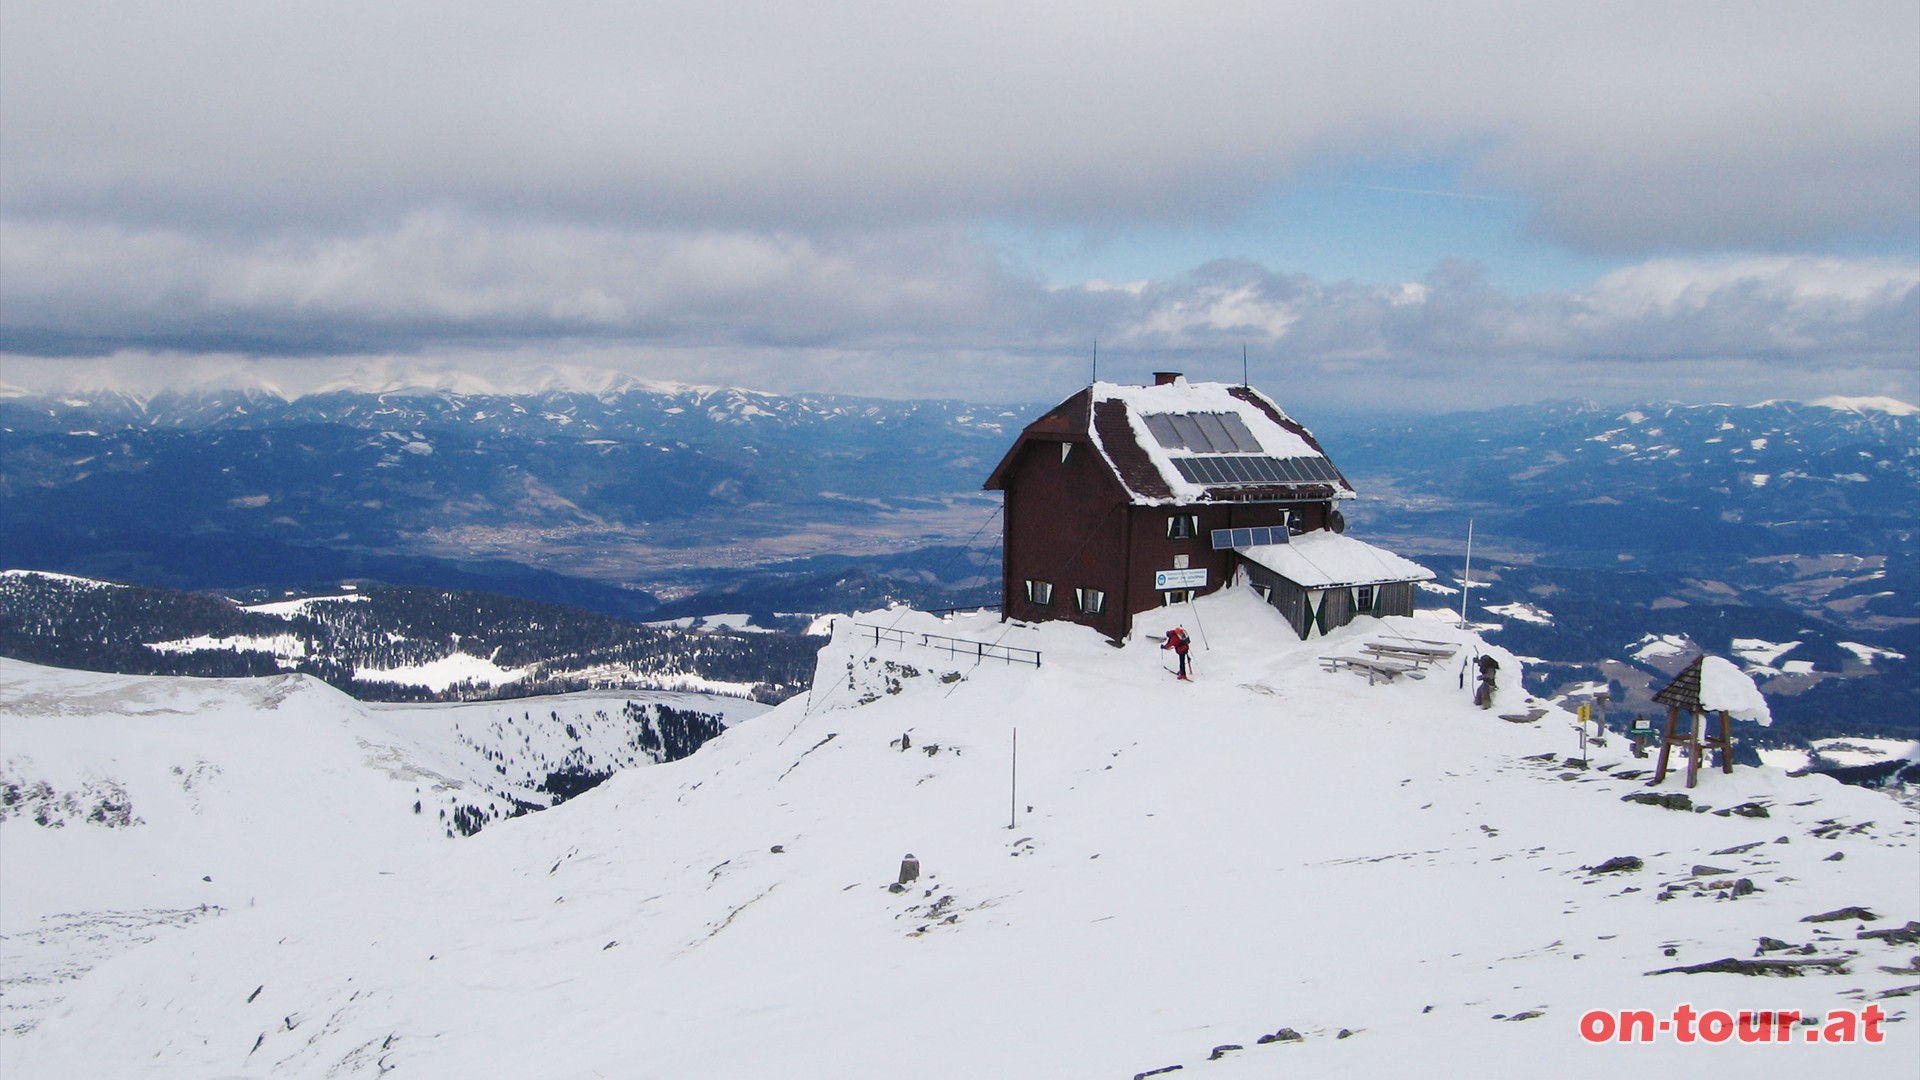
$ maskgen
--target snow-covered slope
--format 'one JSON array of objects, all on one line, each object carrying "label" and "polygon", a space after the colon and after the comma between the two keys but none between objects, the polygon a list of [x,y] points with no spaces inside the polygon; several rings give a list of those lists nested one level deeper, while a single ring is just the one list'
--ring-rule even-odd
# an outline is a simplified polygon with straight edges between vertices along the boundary
[{"label": "snow-covered slope", "polygon": [[223,680],[102,675],[0,660],[0,1003],[9,1032],[31,1026],[73,978],[98,961],[176,926],[395,874],[439,853],[449,839],[526,808],[542,808],[613,770],[659,760],[693,713],[744,720],[765,710],[756,703],[685,693],[588,694],[453,706],[372,706],[361,704],[305,675]]},{"label": "snow-covered slope", "polygon": [[[879,612],[862,623],[1040,650],[1040,668],[972,659],[840,622],[811,693],[731,730],[682,762],[621,773],[596,790],[325,897],[232,912],[104,963],[3,1059],[8,1078],[146,1076],[1125,1077],[1179,1065],[1183,1076],[1612,1075],[1653,1064],[1690,1076],[1907,1075],[1917,1052],[1909,998],[1874,999],[1920,976],[1893,972],[1915,951],[1854,934],[1919,917],[1914,813],[1885,795],[1767,769],[1703,772],[1693,812],[1621,800],[1647,790],[1617,738],[1585,771],[1562,764],[1577,743],[1565,713],[1536,718],[1512,689],[1483,713],[1455,675],[1476,650],[1493,653],[1510,688],[1519,665],[1436,619],[1362,623],[1303,644],[1258,599],[1239,591],[1143,618],[1132,643],[1118,651],[1082,629]],[[1880,1045],[1624,1045],[1584,1043],[1578,1021],[1590,1009],[1798,1009],[1811,1016],[1872,1001],[1892,1016]],[[1317,662],[1396,635],[1455,642],[1461,651],[1423,679],[1375,683]],[[1753,953],[1763,934],[1849,963],[1791,979],[1647,972]],[[1150,638],[1179,616],[1196,636],[1197,683],[1175,683]],[[1858,904],[1883,918],[1811,923],[1804,918]],[[923,876],[901,892],[888,889],[910,851]],[[1640,867],[1596,872],[1623,855]]]}]

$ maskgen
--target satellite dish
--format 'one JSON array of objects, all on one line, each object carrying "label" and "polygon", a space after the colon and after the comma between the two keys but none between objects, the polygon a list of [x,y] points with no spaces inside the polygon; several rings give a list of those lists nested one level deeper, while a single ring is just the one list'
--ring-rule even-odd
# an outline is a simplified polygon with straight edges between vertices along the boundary
[{"label": "satellite dish", "polygon": [[1328,524],[1329,528],[1336,534],[1343,534],[1346,530],[1346,522],[1343,514],[1336,510],[1329,513]]}]

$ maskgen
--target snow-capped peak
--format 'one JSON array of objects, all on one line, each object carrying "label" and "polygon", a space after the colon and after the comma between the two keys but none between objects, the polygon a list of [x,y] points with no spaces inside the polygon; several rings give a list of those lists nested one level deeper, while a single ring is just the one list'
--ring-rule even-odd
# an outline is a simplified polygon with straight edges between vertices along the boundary
[{"label": "snow-capped peak", "polygon": [[1859,413],[1880,412],[1895,416],[1920,416],[1920,407],[1890,397],[1880,396],[1851,397],[1843,396],[1830,396],[1811,401],[1811,405],[1842,411]]}]

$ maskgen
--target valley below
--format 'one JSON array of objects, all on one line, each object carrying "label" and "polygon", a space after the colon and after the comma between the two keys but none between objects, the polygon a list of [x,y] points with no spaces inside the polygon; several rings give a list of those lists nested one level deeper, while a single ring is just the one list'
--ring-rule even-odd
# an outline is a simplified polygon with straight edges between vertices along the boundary
[{"label": "valley below", "polygon": [[[55,399],[15,393],[0,398],[0,564],[262,601],[337,593],[342,583],[401,585],[512,596],[592,611],[629,622],[682,622],[725,613],[757,627],[793,631],[820,615],[901,602],[936,610],[999,603],[999,500],[979,486],[1034,407],[763,394],[628,383],[515,395],[345,388],[290,400],[258,390],[132,398],[108,392]],[[1469,619],[1533,660],[1530,688],[1544,694],[1604,686],[1627,716],[1647,709],[1646,686],[1670,673],[1638,654],[1646,642],[1672,639],[1725,656],[1756,640],[1781,648],[1766,689],[1779,697],[1777,741],[1851,735],[1920,737],[1920,415],[1899,403],[1770,403],[1753,406],[1647,404],[1630,409],[1570,403],[1433,416],[1337,414],[1315,420],[1308,403],[1296,404],[1361,495],[1345,511],[1357,535],[1422,561],[1440,576],[1422,603],[1457,609],[1470,577]]]}]

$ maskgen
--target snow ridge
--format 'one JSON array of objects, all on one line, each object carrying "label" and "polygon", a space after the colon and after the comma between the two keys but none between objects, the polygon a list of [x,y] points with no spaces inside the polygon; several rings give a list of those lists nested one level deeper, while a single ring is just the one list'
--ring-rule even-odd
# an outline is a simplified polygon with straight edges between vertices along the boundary
[{"label": "snow ridge", "polygon": [[[621,773],[594,791],[333,895],[232,913],[171,934],[97,969],[41,1027],[5,1048],[8,1077],[161,1076],[718,1076],[1120,1077],[1171,1068],[1204,1077],[1425,1075],[1460,1053],[1480,1076],[1617,1076],[1624,1058],[1702,1076],[1751,1076],[1755,1052],[1743,1047],[1586,1045],[1577,1022],[1591,1008],[1883,1008],[1891,1018],[1882,1045],[1767,1047],[1783,1071],[1905,1076],[1915,1047],[1904,949],[1855,931],[1912,921],[1915,813],[1882,794],[1765,768],[1706,770],[1690,793],[1672,779],[1645,803],[1647,768],[1615,737],[1578,766],[1570,715],[1519,692],[1519,660],[1438,617],[1360,622],[1303,643],[1250,591],[1232,590],[1178,610],[1146,613],[1120,650],[1081,628],[891,611],[861,617],[882,626],[1040,650],[1042,667],[993,663],[836,626],[810,692],[732,729],[683,762]],[[1752,954],[1765,936],[1830,963],[1793,981],[1652,972]],[[1375,684],[1319,660],[1411,637],[1453,653],[1422,673]],[[1151,639],[1177,619],[1196,631],[1196,683],[1173,681]],[[1502,665],[1493,709],[1471,708],[1461,668],[1488,654]],[[896,873],[910,851],[921,876],[903,887]],[[1806,921],[1851,906],[1875,917]]]}]

